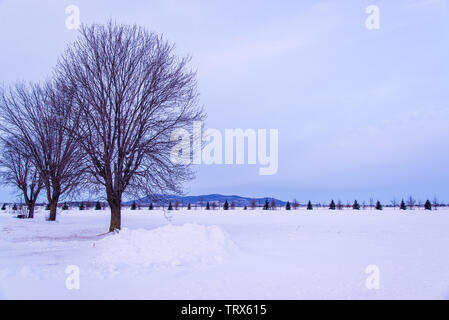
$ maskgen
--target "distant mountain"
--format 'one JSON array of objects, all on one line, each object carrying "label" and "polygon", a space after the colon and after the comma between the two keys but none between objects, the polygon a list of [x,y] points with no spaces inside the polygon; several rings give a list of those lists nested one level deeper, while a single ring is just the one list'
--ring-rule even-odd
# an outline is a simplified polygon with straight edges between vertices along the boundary
[{"label": "distant mountain", "polygon": [[[229,196],[218,194],[209,194],[211,195],[188,196],[166,195],[156,195],[152,197],[145,197],[139,200],[135,200],[136,204],[147,205],[151,203],[158,205],[166,205],[170,202],[174,203],[177,201],[186,205],[189,203],[192,205],[196,204],[205,206],[208,201],[210,203],[215,202],[218,204],[223,204],[227,199],[230,204],[233,200],[237,207],[250,206],[252,200],[256,200],[256,204],[259,206],[263,206],[267,198],[271,204],[272,197],[262,198],[252,198],[244,197],[233,195]],[[283,200],[274,199],[277,206],[285,206],[287,202],[281,201]],[[125,205],[130,205],[135,201],[124,202]]]}]

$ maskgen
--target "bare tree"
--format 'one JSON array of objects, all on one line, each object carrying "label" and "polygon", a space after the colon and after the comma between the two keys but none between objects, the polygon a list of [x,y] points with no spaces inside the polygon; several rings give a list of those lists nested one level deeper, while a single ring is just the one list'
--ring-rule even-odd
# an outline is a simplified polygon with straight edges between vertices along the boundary
[{"label": "bare tree", "polygon": [[0,106],[3,132],[15,139],[18,148],[30,158],[37,171],[47,193],[47,198],[50,208],[50,221],[55,221],[58,201],[62,197],[75,190],[83,179],[83,155],[79,150],[76,142],[68,132],[71,121],[71,95],[66,92],[54,82],[48,82],[44,85],[30,85],[18,84],[6,90],[2,90],[0,94]]},{"label": "bare tree", "polygon": [[296,210],[299,208],[299,204],[297,200],[295,199],[294,198],[292,205],[293,209]]},{"label": "bare tree", "polygon": [[418,200],[417,203],[418,210],[420,210],[423,204],[421,200]]},{"label": "bare tree", "polygon": [[255,210],[257,206],[257,201],[254,199],[253,198],[250,202],[250,206],[251,210]]},{"label": "bare tree", "polygon": [[410,196],[407,201],[407,205],[411,211],[412,210],[413,210],[416,203],[416,200],[411,196]]},{"label": "bare tree", "polygon": [[395,211],[396,209],[396,208],[398,205],[397,199],[395,198],[394,198],[390,201],[394,209]]},{"label": "bare tree", "polygon": [[183,182],[194,177],[189,166],[172,163],[169,152],[177,142],[171,140],[171,134],[177,129],[186,129],[191,127],[194,121],[201,121],[204,117],[202,109],[198,107],[196,74],[187,68],[190,58],[178,58],[173,54],[174,46],[166,42],[161,36],[136,26],[120,25],[110,22],[106,25],[83,26],[80,31],[80,37],[67,50],[60,60],[56,70],[60,80],[75,92],[76,105],[81,124],[74,133],[88,157],[88,172],[94,179],[93,184],[103,186],[111,211],[110,232],[121,228],[121,213],[122,197],[124,193],[147,196],[151,194],[170,192],[181,193]]},{"label": "bare tree", "polygon": [[0,166],[4,169],[0,173],[1,180],[7,184],[13,185],[21,191],[28,211],[28,218],[33,219],[36,201],[43,186],[37,169],[32,162],[30,157],[21,150],[18,146],[20,145],[14,137],[7,137],[2,139],[2,151],[0,159]]},{"label": "bare tree", "polygon": [[437,198],[436,199],[436,195],[433,199],[432,203],[433,205],[434,210],[438,210],[438,208],[440,205],[440,204]]},{"label": "bare tree", "polygon": [[338,200],[337,204],[337,208],[338,210],[342,210],[344,206],[343,205],[341,201],[342,200]]}]

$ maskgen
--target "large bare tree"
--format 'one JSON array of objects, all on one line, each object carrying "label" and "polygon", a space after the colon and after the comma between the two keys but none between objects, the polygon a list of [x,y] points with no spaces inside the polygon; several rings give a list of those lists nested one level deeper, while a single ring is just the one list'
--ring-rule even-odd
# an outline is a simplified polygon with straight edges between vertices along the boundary
[{"label": "large bare tree", "polygon": [[72,94],[65,92],[56,82],[50,81],[43,85],[33,84],[17,84],[7,89],[2,89],[0,93],[0,108],[2,124],[1,128],[4,134],[13,137],[17,147],[29,159],[37,170],[47,194],[47,199],[50,206],[50,221],[56,221],[57,206],[59,199],[75,190],[83,180],[83,154],[79,149],[78,144],[68,132],[73,130],[72,125],[76,124],[70,114]]},{"label": "large bare tree", "polygon": [[36,201],[43,186],[38,170],[34,165],[30,156],[23,152],[16,138],[9,136],[2,139],[1,143],[2,151],[0,155],[0,165],[2,168],[0,175],[1,180],[6,183],[17,187],[21,192],[28,210],[28,218],[34,218],[34,214]]},{"label": "large bare tree", "polygon": [[110,232],[121,228],[121,214],[122,196],[126,193],[145,196],[168,191],[178,193],[182,190],[182,183],[193,176],[188,165],[173,164],[170,158],[170,151],[174,143],[170,138],[172,131],[181,128],[190,129],[194,120],[203,120],[203,110],[198,106],[196,74],[188,68],[189,58],[179,58],[173,53],[174,47],[158,35],[136,26],[120,25],[111,22],[106,25],[83,26],[77,41],[70,45],[59,61],[56,71],[61,82],[66,84],[68,91],[74,92],[79,123],[74,134],[89,158],[88,172],[93,178],[92,183],[103,186],[111,211]]}]

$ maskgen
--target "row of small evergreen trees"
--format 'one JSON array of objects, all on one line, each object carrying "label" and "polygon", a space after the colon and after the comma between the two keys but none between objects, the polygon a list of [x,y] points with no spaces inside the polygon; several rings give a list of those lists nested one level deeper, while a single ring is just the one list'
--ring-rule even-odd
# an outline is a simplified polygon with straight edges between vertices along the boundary
[{"label": "row of small evergreen trees", "polygon": [[[95,207],[94,205],[95,210],[101,210],[102,208],[101,204],[100,202],[96,202]],[[79,206],[79,210],[85,210],[86,208],[84,202],[81,202]],[[67,211],[65,210],[69,210],[69,207],[67,203],[64,203],[62,207],[62,210]],[[17,211],[18,209],[17,204],[13,204],[12,209],[13,211]],[[46,211],[50,210],[50,206],[48,203],[45,208]],[[1,210],[6,210],[6,204],[2,204],[4,205],[1,208]]]},{"label": "row of small evergreen trees", "polygon": [[[344,206],[341,204],[336,205],[334,201],[335,200],[332,200],[329,206],[329,210],[343,209]],[[424,206],[425,211],[426,210],[432,210],[432,206],[431,201],[427,200]],[[353,205],[352,204],[352,209],[355,210],[360,210],[361,208],[357,200],[356,199]],[[407,210],[406,202],[403,199],[399,207],[402,210]],[[383,210],[383,206],[380,201],[377,201],[375,208],[377,210]],[[309,201],[307,205],[307,210],[313,210],[313,207],[310,201]],[[286,205],[286,210],[291,210],[291,206],[289,201]],[[268,201],[267,200],[263,209],[268,210]]]},{"label": "row of small evergreen trees", "polygon": [[[341,204],[336,205],[333,199],[329,206],[329,210],[343,209],[343,205]],[[267,198],[263,207],[263,210],[269,210],[274,208],[272,204],[271,207]],[[432,206],[431,201],[427,200],[424,206],[424,210],[432,210]],[[352,207],[353,210],[360,210],[361,208],[356,199]],[[383,206],[380,201],[377,201],[375,208],[377,210],[383,210]],[[403,199],[399,207],[402,210],[408,210],[404,200]],[[226,200],[223,206],[223,210],[229,210],[230,208],[229,202]],[[101,210],[102,208],[101,204],[98,200],[95,205],[95,210]],[[81,202],[79,206],[79,210],[85,210],[86,208],[84,202]],[[285,210],[292,210],[292,205],[288,201],[285,208]],[[310,200],[307,205],[307,210],[313,210],[313,206]],[[134,201],[131,206],[131,210],[137,210],[137,205]],[[69,206],[65,202],[62,207],[62,210],[68,210]],[[207,201],[205,210],[211,210],[211,205]],[[168,210],[174,210],[172,203],[170,202],[168,206]],[[15,203],[11,209],[15,211],[18,210],[17,206]],[[152,202],[149,206],[149,211],[154,209]],[[191,210],[192,208],[191,204],[189,203],[186,210]],[[3,204],[1,210],[6,210],[6,204]],[[50,210],[48,203],[46,206],[46,210]],[[248,210],[248,207],[244,205],[244,210]]]},{"label": "row of small evergreen trees", "polygon": [[[329,206],[329,210],[343,209],[343,205],[340,204],[338,205],[335,204],[334,200],[332,200]],[[270,204],[267,198],[263,206],[263,210],[268,210],[273,209],[273,204]],[[425,210],[432,210],[432,206],[431,201],[427,200],[424,206]],[[353,210],[360,210],[361,207],[356,199],[352,207]],[[377,201],[375,208],[377,210],[383,210],[383,206],[380,201]],[[408,210],[404,200],[402,200],[399,208],[402,210]],[[223,206],[223,210],[229,210],[230,206],[228,200],[226,200]],[[308,201],[307,210],[313,210],[313,206],[311,202],[312,201]],[[292,209],[292,205],[287,201],[285,209],[290,210]],[[170,203],[169,201],[168,210],[172,211],[174,208],[171,201]],[[211,205],[207,201],[205,209],[207,210],[211,210]],[[131,206],[131,210],[136,210],[137,206],[135,202]],[[192,209],[190,202],[187,206],[187,211]],[[150,210],[154,210],[152,202],[149,207]],[[244,210],[247,210],[249,208],[246,206],[244,206]]]}]

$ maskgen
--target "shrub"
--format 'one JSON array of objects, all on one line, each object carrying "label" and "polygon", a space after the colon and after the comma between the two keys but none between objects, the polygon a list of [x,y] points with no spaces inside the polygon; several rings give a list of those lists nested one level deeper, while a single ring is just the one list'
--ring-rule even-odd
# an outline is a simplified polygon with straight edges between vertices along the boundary
[{"label": "shrub", "polygon": [[383,210],[383,207],[381,203],[379,202],[381,201],[377,201],[375,208],[377,210]]},{"label": "shrub", "polygon": [[313,207],[311,202],[309,199],[307,206],[307,210],[313,210]]},{"label": "shrub", "polygon": [[265,201],[265,203],[263,209],[264,210],[269,210],[269,202],[267,198]]}]

